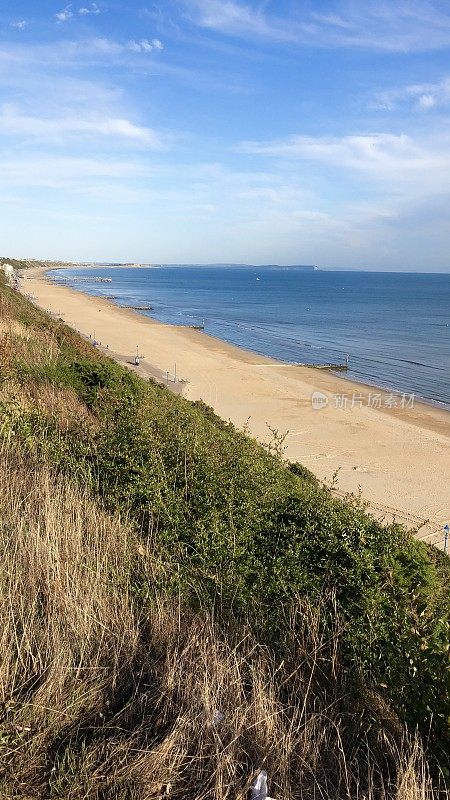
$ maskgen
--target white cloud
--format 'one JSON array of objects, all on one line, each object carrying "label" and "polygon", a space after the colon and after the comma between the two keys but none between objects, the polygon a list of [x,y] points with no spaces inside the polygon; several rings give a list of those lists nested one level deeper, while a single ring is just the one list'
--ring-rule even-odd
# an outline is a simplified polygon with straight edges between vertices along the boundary
[{"label": "white cloud", "polygon": [[419,107],[423,109],[428,109],[432,108],[436,106],[436,99],[433,95],[429,94],[424,94],[419,97],[418,102]]},{"label": "white cloud", "polygon": [[301,159],[326,162],[333,165],[357,168],[366,168],[375,166],[382,161],[392,157],[409,159],[417,151],[411,139],[405,135],[395,135],[384,133],[350,136],[342,137],[311,137],[299,135],[292,135],[284,139],[274,140],[266,142],[243,142],[239,147],[240,151],[249,154],[265,155],[293,159]]},{"label": "white cloud", "polygon": [[300,162],[299,173],[314,184],[316,172],[315,164],[324,164],[328,169],[328,179],[332,196],[335,172],[343,173],[342,185],[348,194],[378,198],[383,197],[382,206],[387,210],[397,206],[400,202],[406,204],[427,198],[440,197],[448,194],[450,183],[450,133],[444,130],[431,136],[414,138],[405,134],[397,135],[382,133],[340,137],[309,137],[293,135],[283,139],[264,142],[243,142],[239,147],[240,153],[278,158],[280,172],[295,172],[294,162]]},{"label": "white cloud", "polygon": [[[111,59],[125,67],[129,66],[132,53],[156,52],[164,49],[164,45],[159,39],[145,40],[131,40],[127,42],[121,42],[104,37],[91,37],[87,38],[68,38],[49,43],[27,43],[26,46],[15,42],[14,45],[0,42],[0,63],[12,64],[25,70],[32,71],[33,77],[37,68],[41,74],[44,70],[57,69],[56,77],[66,70],[61,67],[85,67],[97,63],[106,62]],[[158,62],[158,68],[170,74],[184,78],[201,79],[203,73]],[[4,78],[4,71],[0,69],[0,80]]]},{"label": "white cloud", "polygon": [[429,111],[429,110],[450,105],[450,76],[446,76],[436,83],[418,84],[412,84],[382,92],[377,95],[375,101],[371,105],[372,108],[383,110],[391,111],[406,104],[410,106],[417,111]]},{"label": "white cloud", "polygon": [[162,43],[159,39],[154,39],[150,41],[146,39],[137,40],[133,39],[127,43],[127,47],[130,51],[135,52],[144,52],[148,53],[155,50],[160,51],[164,49],[164,45]]},{"label": "white cloud", "polygon": [[37,86],[37,91],[48,99],[52,98],[55,83],[59,83],[62,77],[85,71],[84,75],[99,76],[94,67],[113,65],[123,70],[123,74],[102,72],[103,80],[120,88],[123,75],[128,70],[135,76],[139,69],[148,79],[150,67],[152,74],[164,75],[198,91],[199,87],[215,91],[234,92],[239,90],[233,83],[228,70],[218,76],[215,70],[204,70],[200,62],[187,66],[159,57],[164,44],[156,38],[153,43],[154,50],[150,53],[132,51],[127,46],[127,42],[121,42],[105,37],[65,37],[49,42],[0,42],[0,87],[16,87],[17,92],[16,97],[28,96],[30,85]]},{"label": "white cloud", "polygon": [[109,55],[120,54],[124,48],[120,43],[110,39],[97,37],[97,38],[79,43],[75,47],[76,51],[81,54],[91,55],[92,54]]},{"label": "white cloud", "polygon": [[141,163],[130,160],[120,161],[116,159],[100,159],[70,156],[58,156],[41,153],[26,154],[22,157],[9,160],[3,158],[0,164],[0,174],[3,185],[21,187],[36,186],[67,189],[79,192],[83,187],[85,180],[95,179],[103,181],[133,181],[152,176],[151,168]]},{"label": "white cloud", "polygon": [[70,137],[86,136],[122,140],[144,146],[149,149],[159,151],[164,150],[166,146],[159,135],[149,128],[136,125],[128,120],[120,117],[108,117],[90,116],[84,118],[76,114],[63,117],[40,117],[22,114],[13,106],[3,106],[0,115],[0,132],[11,135],[36,138],[42,140],[64,140]]},{"label": "white cloud", "polygon": [[15,28],[19,30],[24,30],[27,26],[27,21],[22,19],[23,20],[18,20],[11,23],[11,27]]},{"label": "white cloud", "polygon": [[66,22],[71,19],[74,15],[72,10],[72,4],[68,4],[64,9],[54,15],[56,19],[59,24]]},{"label": "white cloud", "polygon": [[282,21],[267,17],[262,10],[238,3],[233,0],[190,0],[187,4],[192,20],[202,27],[213,29],[227,33],[241,35],[251,34],[271,39],[294,40],[295,36],[289,31],[289,27]]},{"label": "white cloud", "polygon": [[92,2],[90,6],[85,6],[78,9],[78,14],[82,16],[94,15],[98,15],[100,14],[100,10],[97,4]]},{"label": "white cloud", "polygon": [[389,52],[424,52],[450,46],[450,10],[447,2],[442,3],[437,0],[405,0],[400,3],[392,3],[387,0],[338,0],[320,13],[308,11],[303,5],[292,12],[290,16],[277,16],[266,12],[267,3],[250,4],[231,0],[184,0],[188,15],[193,22],[202,27],[237,36],[250,36],[280,42],[293,42],[321,47],[354,47]]}]

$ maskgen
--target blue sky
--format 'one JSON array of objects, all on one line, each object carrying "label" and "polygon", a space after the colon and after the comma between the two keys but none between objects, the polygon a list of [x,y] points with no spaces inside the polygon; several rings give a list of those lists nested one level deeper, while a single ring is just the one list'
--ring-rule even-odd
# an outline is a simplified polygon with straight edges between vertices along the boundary
[{"label": "blue sky", "polygon": [[122,260],[166,262],[314,263],[326,267],[450,271],[450,2],[357,0],[311,1],[166,0],[162,2],[106,0],[65,4],[46,0],[3,0],[0,14],[0,225],[2,254],[84,260]]}]

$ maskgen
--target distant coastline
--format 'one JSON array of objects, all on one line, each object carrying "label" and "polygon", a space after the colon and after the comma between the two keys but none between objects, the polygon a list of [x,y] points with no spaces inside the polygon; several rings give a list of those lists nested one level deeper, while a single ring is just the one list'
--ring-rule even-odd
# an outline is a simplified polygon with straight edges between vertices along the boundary
[{"label": "distant coastline", "polygon": [[121,262],[73,262],[65,264],[61,264],[55,267],[50,267],[50,269],[65,269],[69,268],[80,269],[87,268],[91,269],[100,268],[128,268],[132,269],[171,268],[191,268],[206,269],[210,268],[233,269],[268,269],[295,270],[309,272],[318,272],[323,270],[316,265],[296,265],[264,264],[260,265],[243,263],[183,263]]}]

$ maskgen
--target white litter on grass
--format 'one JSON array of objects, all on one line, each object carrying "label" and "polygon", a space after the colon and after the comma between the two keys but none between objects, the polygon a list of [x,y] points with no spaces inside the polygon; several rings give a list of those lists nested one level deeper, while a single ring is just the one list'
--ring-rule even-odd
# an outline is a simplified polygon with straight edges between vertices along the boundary
[{"label": "white litter on grass", "polygon": [[216,710],[213,717],[212,722],[213,728],[217,728],[221,725],[225,718],[225,716],[221,710]]},{"label": "white litter on grass", "polygon": [[2,270],[8,283],[11,284],[13,283],[15,275],[14,269],[12,265],[7,263],[3,263],[0,268],[2,269]]},{"label": "white litter on grass", "polygon": [[275,799],[268,796],[267,773],[265,770],[261,770],[253,783],[251,787],[250,796],[250,800],[273,800]]}]

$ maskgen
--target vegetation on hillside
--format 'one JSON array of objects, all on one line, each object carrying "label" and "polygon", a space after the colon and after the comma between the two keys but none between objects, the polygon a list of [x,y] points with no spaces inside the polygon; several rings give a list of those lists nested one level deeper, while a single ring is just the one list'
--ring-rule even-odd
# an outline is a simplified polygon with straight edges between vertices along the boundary
[{"label": "vegetation on hillside", "polygon": [[26,269],[32,267],[39,267],[41,266],[63,264],[64,262],[43,261],[32,259],[20,259],[14,258],[0,257],[0,267],[5,264],[9,264],[16,270],[21,270]]},{"label": "vegetation on hillside", "polygon": [[62,323],[44,315],[14,291],[0,285],[0,397],[2,597],[1,693],[2,699],[0,788],[7,797],[163,798],[243,798],[257,767],[269,769],[272,795],[278,798],[321,796],[411,799],[433,795],[421,749],[424,748],[437,785],[449,768],[446,759],[449,728],[449,565],[446,557],[416,541],[398,525],[384,526],[369,517],[358,502],[337,500],[301,465],[285,465],[276,436],[272,448],[265,448],[219,419],[201,403],[189,403],[151,382],[146,383],[103,356]]}]

